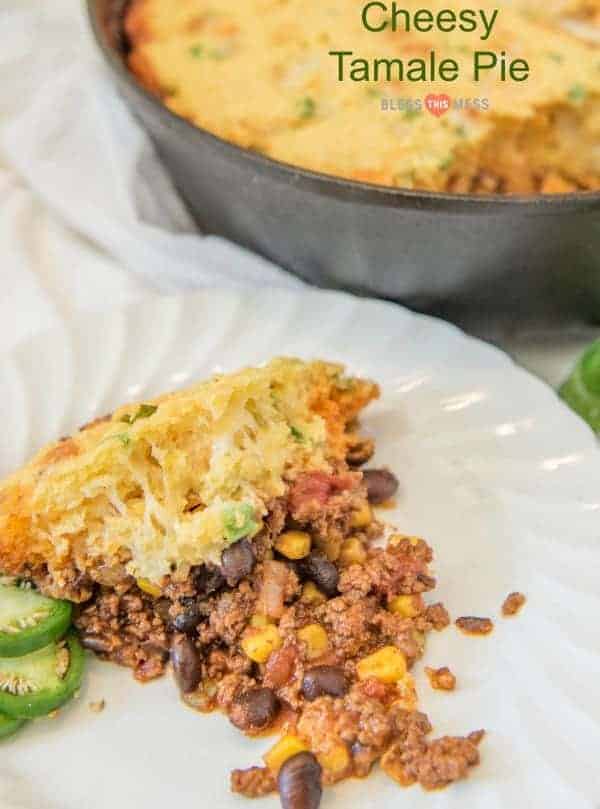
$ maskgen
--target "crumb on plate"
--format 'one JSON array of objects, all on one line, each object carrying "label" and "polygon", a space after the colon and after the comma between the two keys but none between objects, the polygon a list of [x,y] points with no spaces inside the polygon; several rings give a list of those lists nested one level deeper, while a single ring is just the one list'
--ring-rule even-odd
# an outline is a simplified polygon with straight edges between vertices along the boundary
[{"label": "crumb on plate", "polygon": [[101,699],[97,701],[91,701],[88,706],[90,710],[95,713],[101,713],[104,709],[106,704],[104,699]]},{"label": "crumb on plate", "polygon": [[448,667],[444,666],[436,669],[429,667],[425,667],[425,672],[429,679],[432,688],[438,690],[451,691],[455,689],[456,683],[456,677]]},{"label": "crumb on plate", "polygon": [[519,592],[511,592],[504,601],[502,605],[502,615],[506,617],[516,615],[521,609],[526,601],[526,596]]},{"label": "crumb on plate", "polygon": [[457,618],[455,622],[456,626],[463,632],[470,635],[487,635],[493,630],[493,622],[488,618],[466,616]]}]

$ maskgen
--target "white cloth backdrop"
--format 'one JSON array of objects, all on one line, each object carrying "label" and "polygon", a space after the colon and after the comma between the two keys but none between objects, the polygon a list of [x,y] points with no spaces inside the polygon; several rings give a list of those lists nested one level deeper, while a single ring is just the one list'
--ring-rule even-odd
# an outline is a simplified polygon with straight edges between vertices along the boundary
[{"label": "white cloth backdrop", "polygon": [[82,0],[0,0],[0,352],[27,334],[50,325],[58,310],[114,306],[149,290],[167,292],[196,287],[243,284],[300,285],[298,281],[270,263],[222,239],[197,234],[144,134],[116,95],[89,33]]}]

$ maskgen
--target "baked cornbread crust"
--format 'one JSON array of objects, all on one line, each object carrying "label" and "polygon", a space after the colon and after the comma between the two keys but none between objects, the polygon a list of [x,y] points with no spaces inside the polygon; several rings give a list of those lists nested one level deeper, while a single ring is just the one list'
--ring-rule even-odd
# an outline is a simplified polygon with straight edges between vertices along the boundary
[{"label": "baked cornbread crust", "polygon": [[525,14],[531,19],[544,23],[549,19],[558,21],[569,20],[577,20],[600,23],[600,2],[596,0],[551,0],[542,4],[534,0],[510,0],[509,4]]},{"label": "baked cornbread crust", "polygon": [[[29,577],[47,594],[76,601],[88,599],[95,583],[115,583],[130,577],[157,585],[186,578],[192,566],[219,560],[224,547],[241,536],[252,538],[261,532],[274,505],[302,474],[317,472],[327,475],[339,472],[352,438],[346,430],[361,408],[379,393],[376,384],[344,376],[340,365],[277,358],[265,366],[211,378],[188,389],[128,406],[41,450],[32,461],[0,486],[0,569],[4,574]],[[346,478],[339,480],[340,492],[353,490],[359,483],[346,468]]]},{"label": "baked cornbread crust", "polygon": [[[130,42],[129,65],[140,81],[174,112],[226,140],[284,162],[337,176],[389,186],[469,192],[558,192],[600,188],[600,155],[597,145],[600,129],[600,48],[565,31],[564,19],[595,21],[598,4],[592,0],[561,0],[541,6],[531,0],[516,0],[502,8],[490,39],[482,43],[474,33],[369,33],[360,24],[361,3],[336,0],[326,4],[310,1],[247,0],[221,7],[204,0],[132,0],[124,25]],[[453,58],[461,65],[461,77],[454,83],[337,82],[336,63],[328,50],[349,50],[363,59],[427,57],[432,50]],[[490,74],[477,84],[470,80],[474,47],[526,57],[531,67],[531,79],[522,83],[502,82]],[[381,98],[421,98],[428,93],[447,93],[456,99],[488,98],[490,109],[453,109],[439,119],[427,113],[381,111]],[[401,6],[413,11],[423,5],[419,0],[410,0]],[[440,0],[427,5],[433,13],[448,6]],[[491,13],[495,5],[485,0],[477,5]],[[455,10],[466,4],[452,3]]]}]

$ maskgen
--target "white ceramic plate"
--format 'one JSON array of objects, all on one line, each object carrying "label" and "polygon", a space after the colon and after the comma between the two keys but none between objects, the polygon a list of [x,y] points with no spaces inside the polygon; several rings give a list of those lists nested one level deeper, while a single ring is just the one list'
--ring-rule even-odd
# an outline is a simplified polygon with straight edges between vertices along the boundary
[{"label": "white ceramic plate", "polygon": [[[405,532],[423,534],[436,550],[437,594],[453,614],[494,617],[497,626],[489,638],[466,638],[453,627],[430,638],[425,663],[450,666],[458,676],[458,690],[451,694],[433,692],[424,681],[421,662],[417,667],[420,695],[439,735],[487,728],[480,765],[468,780],[438,793],[401,789],[381,774],[326,790],[322,809],[346,806],[445,809],[590,808],[600,807],[600,531],[600,456],[592,433],[545,386],[515,366],[505,355],[441,322],[415,315],[393,305],[332,293],[244,292],[155,300],[104,316],[81,319],[23,345],[0,362],[1,473],[6,473],[26,459],[37,447],[123,402],[180,386],[218,369],[229,370],[283,353],[345,361],[353,372],[380,380],[384,396],[368,412],[363,424],[378,440],[377,464],[390,464],[402,481],[397,510],[386,515]],[[124,669],[94,661],[79,699],[53,720],[41,720],[1,747],[0,808],[11,809],[162,809],[166,806],[225,808],[249,806],[228,792],[228,770],[257,763],[270,742],[245,740],[221,715],[199,716],[181,705],[170,677],[142,687]],[[501,619],[498,612],[505,595],[514,589],[527,593],[528,603],[518,618]],[[105,698],[105,712],[93,714],[87,704]],[[277,797],[259,805],[277,807]]]}]

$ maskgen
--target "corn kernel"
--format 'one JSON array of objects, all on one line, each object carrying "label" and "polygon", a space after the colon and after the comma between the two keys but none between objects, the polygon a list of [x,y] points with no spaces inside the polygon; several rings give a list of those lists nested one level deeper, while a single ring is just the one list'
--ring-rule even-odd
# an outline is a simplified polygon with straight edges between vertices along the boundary
[{"label": "corn kernel", "polygon": [[346,770],[350,763],[350,756],[345,744],[341,743],[332,747],[332,749],[321,753],[317,757],[319,762],[324,770],[333,775],[339,774]]},{"label": "corn kernel", "polygon": [[414,547],[421,541],[420,537],[406,535],[400,534],[391,534],[388,539],[388,544],[393,546],[399,544],[404,540],[408,540],[410,544]]},{"label": "corn kernel", "polygon": [[310,624],[299,630],[297,634],[298,638],[306,644],[306,655],[309,660],[314,659],[320,656],[327,650],[329,643],[327,634],[323,627],[318,624]]},{"label": "corn kernel", "polygon": [[300,600],[305,603],[314,604],[322,603],[326,601],[326,597],[312,581],[308,581],[303,585]]},{"label": "corn kernel", "polygon": [[241,642],[241,646],[247,657],[255,662],[260,663],[266,662],[272,652],[280,648],[282,644],[282,639],[276,626],[270,624],[262,627],[247,629]]},{"label": "corn kernel", "polygon": [[156,598],[162,594],[162,591],[160,587],[149,580],[144,578],[139,578],[136,582],[138,587],[144,592],[149,595]]},{"label": "corn kernel", "polygon": [[370,505],[365,501],[363,505],[353,513],[351,524],[353,528],[366,528],[372,521],[372,511]]},{"label": "corn kernel", "polygon": [[421,613],[419,598],[411,595],[399,595],[389,600],[388,609],[393,613],[401,615],[402,617],[411,618],[415,617]]},{"label": "corn kernel", "polygon": [[355,564],[363,564],[367,557],[366,549],[358,537],[351,537],[343,542],[341,549],[339,559],[342,565],[348,566]]},{"label": "corn kernel", "polygon": [[276,550],[288,559],[296,560],[301,559],[308,555],[311,549],[311,538],[309,534],[303,531],[295,530],[290,530],[282,533],[277,539],[274,544]]},{"label": "corn kernel", "polygon": [[356,667],[357,673],[360,680],[364,680],[369,678],[373,678],[385,683],[394,683],[403,678],[407,671],[406,664],[406,659],[402,652],[392,645],[384,647],[359,661]]},{"label": "corn kernel", "polygon": [[274,774],[278,773],[280,768],[288,759],[297,754],[309,750],[308,746],[298,737],[290,734],[287,734],[279,739],[279,741],[264,754],[263,759],[266,765]]}]

